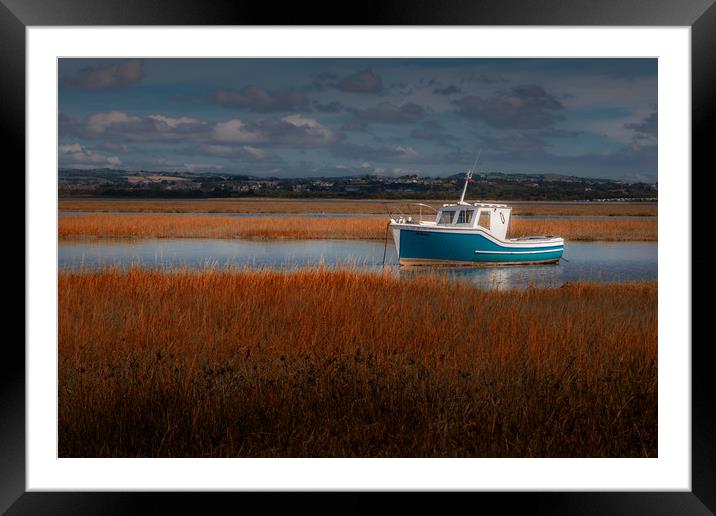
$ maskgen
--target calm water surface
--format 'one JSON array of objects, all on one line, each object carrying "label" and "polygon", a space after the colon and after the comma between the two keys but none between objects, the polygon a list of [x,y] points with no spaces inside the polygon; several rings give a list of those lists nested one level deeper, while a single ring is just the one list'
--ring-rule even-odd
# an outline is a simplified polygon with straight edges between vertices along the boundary
[{"label": "calm water surface", "polygon": [[387,246],[378,241],[322,240],[260,241],[217,239],[150,239],[133,241],[100,240],[96,241],[60,242],[58,258],[60,269],[98,268],[106,265],[155,267],[159,268],[178,267],[201,268],[207,265],[223,267],[242,266],[280,268],[314,265],[321,263],[329,266],[350,265],[373,270],[381,268],[385,249],[385,265],[396,274],[407,277],[435,271],[469,281],[482,288],[524,288],[528,286],[559,286],[567,282],[584,281],[657,280],[657,244],[649,242],[569,242],[565,244],[564,260],[556,265],[530,266],[513,266],[445,269],[398,267],[396,254],[392,241]]}]

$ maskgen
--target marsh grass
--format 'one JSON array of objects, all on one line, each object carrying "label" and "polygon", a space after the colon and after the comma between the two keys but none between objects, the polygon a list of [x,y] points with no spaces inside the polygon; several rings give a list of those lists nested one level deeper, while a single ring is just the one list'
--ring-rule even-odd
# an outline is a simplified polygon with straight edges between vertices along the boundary
[{"label": "marsh grass", "polygon": [[637,220],[603,219],[597,220],[581,218],[573,219],[543,219],[539,220],[517,219],[510,221],[509,237],[519,237],[533,235],[548,235],[561,236],[567,240],[578,241],[657,241],[658,235],[658,224],[657,219]]},{"label": "marsh grass", "polygon": [[[339,218],[287,217],[274,218],[266,217],[244,217],[193,215],[180,216],[170,215],[134,215],[90,214],[92,215],[60,216],[58,233],[59,239],[82,238],[239,238],[266,239],[382,239],[386,237],[386,219],[371,217]],[[644,220],[603,219],[599,220],[576,218],[537,220],[514,219],[510,225],[510,236],[552,234],[571,240],[636,240],[655,241],[657,237],[657,218]]]},{"label": "marsh grass", "polygon": [[97,272],[59,273],[59,457],[657,457],[657,283],[575,284],[561,288],[503,292],[485,291],[432,274],[401,280],[388,274],[326,269],[283,271],[257,270],[156,271],[107,269]]},{"label": "marsh grass", "polygon": [[[420,202],[439,207],[444,203],[455,201],[365,200],[360,201],[333,199],[324,200],[308,199],[304,200],[262,199],[153,200],[149,201],[115,200],[110,199],[94,200],[62,199],[59,204],[59,209],[65,211],[115,212],[156,213],[326,213],[386,214],[386,204],[404,204],[412,202]],[[621,202],[623,203],[565,203],[561,204],[523,203],[513,205],[513,215],[613,216],[656,216],[658,212],[657,203]]]}]

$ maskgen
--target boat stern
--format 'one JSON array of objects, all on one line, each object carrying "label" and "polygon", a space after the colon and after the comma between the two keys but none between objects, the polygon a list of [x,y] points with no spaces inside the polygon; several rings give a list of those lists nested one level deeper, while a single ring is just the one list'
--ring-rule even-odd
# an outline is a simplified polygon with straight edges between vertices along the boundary
[{"label": "boat stern", "polygon": [[389,228],[392,235],[396,251],[398,258],[400,255],[400,234],[401,232],[400,225],[391,220]]}]

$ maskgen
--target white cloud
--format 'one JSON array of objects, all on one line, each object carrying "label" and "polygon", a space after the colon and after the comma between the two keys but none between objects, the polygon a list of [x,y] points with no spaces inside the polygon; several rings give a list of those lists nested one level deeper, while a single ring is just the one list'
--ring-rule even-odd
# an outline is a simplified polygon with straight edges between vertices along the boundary
[{"label": "white cloud", "polygon": [[337,139],[336,135],[327,127],[319,123],[316,119],[295,114],[281,118],[281,120],[295,127],[304,129],[307,136],[318,141],[323,141],[326,143],[331,143]]},{"label": "white cloud", "polygon": [[316,147],[331,144],[339,139],[339,135],[335,133],[315,119],[295,114],[287,116],[280,119],[270,118],[263,118],[256,121],[246,123],[239,119],[234,119],[216,124],[212,132],[213,140],[220,143],[230,143],[252,145],[260,144],[271,145],[286,145],[300,147]]},{"label": "white cloud", "polygon": [[206,139],[209,132],[207,123],[191,117],[172,117],[156,114],[145,116],[135,116],[119,111],[109,111],[91,114],[83,122],[76,122],[71,119],[65,119],[63,128],[61,123],[61,130],[66,134],[72,134],[83,138],[104,139],[108,141],[175,141]]},{"label": "white cloud", "polygon": [[265,150],[254,147],[248,146],[243,146],[242,148],[248,155],[257,159],[264,159],[268,157],[268,153]]},{"label": "white cloud", "polygon": [[260,143],[266,141],[266,135],[260,131],[249,129],[240,119],[233,119],[226,122],[217,123],[214,128],[212,136],[216,140],[221,142],[242,143]]},{"label": "white cloud", "polygon": [[109,156],[94,150],[86,148],[79,144],[62,144],[58,146],[59,162],[63,166],[78,168],[90,168],[100,166],[106,166],[111,167],[121,165],[121,160],[116,156]]},{"label": "white cloud", "polygon": [[170,128],[174,129],[183,124],[201,124],[202,122],[197,119],[188,117],[182,117],[174,118],[156,114],[153,115],[148,115],[147,118],[165,124]]},{"label": "white cloud", "polygon": [[125,113],[117,111],[106,112],[96,113],[89,116],[86,121],[86,127],[90,134],[97,135],[103,134],[108,127],[114,124],[120,124],[140,121],[139,117],[130,116]]},{"label": "white cloud", "polygon": [[241,157],[261,160],[269,158],[270,156],[269,152],[263,149],[247,145],[240,146],[236,146],[220,144],[206,144],[200,146],[197,150],[201,153],[211,156],[226,158]]},{"label": "white cloud", "polygon": [[399,158],[403,160],[409,161],[418,157],[418,152],[414,150],[414,148],[410,146],[396,146],[396,151],[400,154]]}]

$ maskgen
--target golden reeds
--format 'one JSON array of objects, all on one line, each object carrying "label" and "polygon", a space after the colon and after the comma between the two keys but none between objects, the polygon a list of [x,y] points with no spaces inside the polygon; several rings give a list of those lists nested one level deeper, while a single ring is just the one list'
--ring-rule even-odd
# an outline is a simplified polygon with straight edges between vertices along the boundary
[{"label": "golden reeds", "polygon": [[161,271],[107,269],[94,273],[60,273],[59,278],[59,456],[64,457],[168,457],[471,456],[524,457],[528,456],[655,457],[657,453],[657,283],[577,284],[557,289],[487,292],[434,275],[402,280],[389,275],[327,270],[267,271]]},{"label": "golden reeds", "polygon": [[[160,213],[166,212],[189,213],[328,213],[386,214],[386,205],[404,205],[410,202],[420,202],[439,207],[442,203],[455,201],[412,201],[346,200],[330,199],[326,200],[248,199],[164,200],[86,200],[64,199],[59,202],[59,209],[64,211]],[[518,215],[608,216],[656,216],[658,211],[657,203],[566,203],[562,204],[522,203],[513,205],[513,214]]]},{"label": "golden reeds", "polygon": [[384,238],[386,230],[386,220],[379,218],[357,218],[261,217],[202,216],[144,215],[83,215],[79,216],[59,217],[59,238],[93,237],[102,238],[243,238],[266,239],[367,239]]},{"label": "golden reeds", "polygon": [[539,220],[517,219],[510,221],[509,237],[519,237],[533,235],[549,235],[560,236],[568,240],[577,241],[657,241],[658,235],[657,219],[637,220],[603,219],[598,220],[581,218],[573,219],[543,219]]},{"label": "golden reeds", "polygon": [[[234,238],[275,239],[385,239],[387,218],[372,217],[339,218],[289,217],[243,217],[196,215],[127,215],[94,214],[59,217],[59,238]],[[598,220],[577,218],[573,219],[552,219],[536,220],[516,219],[511,222],[510,236],[550,234],[564,237],[569,240],[634,240],[657,241],[657,218],[644,220],[603,219]]]}]

